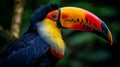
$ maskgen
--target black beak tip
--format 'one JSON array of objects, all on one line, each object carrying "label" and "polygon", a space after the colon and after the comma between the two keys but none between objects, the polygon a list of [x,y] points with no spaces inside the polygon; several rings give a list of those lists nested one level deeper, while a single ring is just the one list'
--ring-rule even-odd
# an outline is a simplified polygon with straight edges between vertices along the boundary
[{"label": "black beak tip", "polygon": [[113,43],[112,39],[112,35],[109,29],[103,21],[101,25],[102,29],[102,33],[104,34],[104,38],[112,45],[112,41]]},{"label": "black beak tip", "polygon": [[110,31],[104,22],[102,22],[101,25],[102,30],[101,31],[97,30],[93,30],[92,32],[99,36],[103,38],[108,42],[109,42],[111,46],[113,42],[112,39],[112,35]]}]

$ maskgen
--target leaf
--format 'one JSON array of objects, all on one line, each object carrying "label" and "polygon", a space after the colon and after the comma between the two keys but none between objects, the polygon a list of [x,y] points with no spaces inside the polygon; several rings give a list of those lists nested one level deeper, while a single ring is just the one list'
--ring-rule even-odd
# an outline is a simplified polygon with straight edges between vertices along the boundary
[{"label": "leaf", "polygon": [[57,4],[61,4],[62,2],[62,0],[47,0],[45,1]]},{"label": "leaf", "polygon": [[[82,43],[87,42],[89,42],[94,41],[95,37],[94,35],[86,32],[82,32],[84,33],[78,33],[68,38],[70,39],[68,41],[71,46],[82,45]],[[84,45],[84,44],[83,43],[83,45]]]},{"label": "leaf", "polygon": [[72,30],[66,29],[62,29],[62,31],[63,37],[67,37],[69,35],[74,31]]},{"label": "leaf", "polygon": [[60,59],[60,60],[56,65],[55,67],[64,67],[65,63],[66,65],[68,61],[67,62],[68,59],[64,57],[65,58]]},{"label": "leaf", "polygon": [[[90,62],[99,62],[99,61],[103,61],[110,58],[111,55],[110,54],[108,51],[105,50],[96,50],[91,52],[88,51],[86,52],[86,51],[82,51],[80,53],[77,54],[77,58],[81,59],[81,60],[85,60]],[[81,59],[82,58],[82,59]]]},{"label": "leaf", "polygon": [[94,62],[98,61],[102,61],[110,58],[110,53],[108,51],[102,50],[98,50],[93,52],[86,58],[90,61],[94,61]]},{"label": "leaf", "polygon": [[26,9],[28,8],[24,9],[23,16],[22,15],[23,20],[29,20],[30,19],[32,14],[33,14],[34,10],[30,9]]},{"label": "leaf", "polygon": [[96,11],[94,6],[90,3],[86,2],[75,2],[70,5],[78,7],[91,11],[92,12],[95,12]]},{"label": "leaf", "polygon": [[70,60],[69,64],[70,62],[69,66],[70,64],[70,67],[83,67],[83,63],[80,61],[72,59],[73,60]]},{"label": "leaf", "polygon": [[98,12],[99,16],[113,16],[117,15],[117,11],[113,8],[106,6],[102,7],[100,7],[98,8]]}]

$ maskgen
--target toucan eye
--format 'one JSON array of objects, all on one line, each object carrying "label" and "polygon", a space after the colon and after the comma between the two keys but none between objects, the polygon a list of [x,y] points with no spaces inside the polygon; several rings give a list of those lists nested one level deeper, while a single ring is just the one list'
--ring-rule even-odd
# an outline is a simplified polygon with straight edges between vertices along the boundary
[{"label": "toucan eye", "polygon": [[49,13],[48,12],[47,18],[53,21],[57,21],[58,19],[58,11],[56,10],[54,11],[53,11]]},{"label": "toucan eye", "polygon": [[59,18],[58,17],[56,13],[52,13],[50,19],[55,21]]},{"label": "toucan eye", "polygon": [[51,17],[52,19],[56,19],[57,15],[56,17],[56,14],[52,14]]}]

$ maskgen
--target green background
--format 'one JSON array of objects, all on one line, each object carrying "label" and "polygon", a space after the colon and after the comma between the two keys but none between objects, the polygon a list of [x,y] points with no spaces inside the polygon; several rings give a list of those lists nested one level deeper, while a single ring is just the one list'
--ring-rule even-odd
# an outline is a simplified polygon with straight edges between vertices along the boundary
[{"label": "green background", "polygon": [[[111,31],[113,35],[113,45],[111,46],[103,39],[98,36],[95,35],[87,32],[76,31],[64,29],[62,31],[63,38],[66,43],[66,49],[64,58],[59,61],[56,66],[57,67],[95,67],[103,67],[105,66],[110,67],[108,66],[115,67],[120,67],[120,38],[120,19],[119,21],[120,13],[119,0],[26,0],[24,9],[22,17],[22,23],[21,27],[20,36],[28,29],[30,22],[31,15],[32,15],[37,8],[41,5],[52,2],[53,3],[55,3],[62,7],[63,6],[71,6],[80,7],[86,9],[90,11],[96,15],[100,18],[107,24]],[[3,26],[4,29],[8,29],[10,28],[11,20],[13,15],[14,5],[14,0],[0,0],[0,25]],[[7,40],[8,42],[9,36],[10,35],[4,34],[6,33],[0,31],[0,53],[4,51],[4,50],[8,45]]]}]

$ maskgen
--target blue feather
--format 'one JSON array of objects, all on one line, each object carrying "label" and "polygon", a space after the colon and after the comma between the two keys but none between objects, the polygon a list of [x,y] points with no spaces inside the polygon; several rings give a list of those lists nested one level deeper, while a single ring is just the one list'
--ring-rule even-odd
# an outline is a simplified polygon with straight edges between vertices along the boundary
[{"label": "blue feather", "polygon": [[13,43],[9,48],[8,46],[8,51],[7,49],[4,55],[5,58],[2,59],[4,60],[0,62],[4,65],[3,66],[5,65],[5,67],[8,66],[16,67],[20,67],[22,65],[29,65],[29,64],[31,61],[36,59],[40,57],[46,53],[49,49],[49,45],[44,41],[39,37],[41,36],[38,36],[34,33],[28,33],[30,34],[26,34],[24,35]]}]

